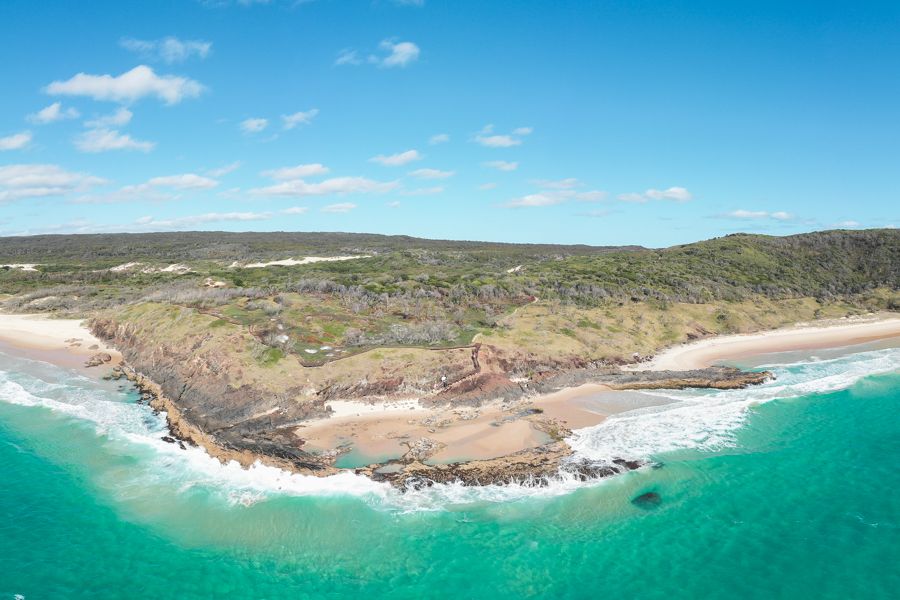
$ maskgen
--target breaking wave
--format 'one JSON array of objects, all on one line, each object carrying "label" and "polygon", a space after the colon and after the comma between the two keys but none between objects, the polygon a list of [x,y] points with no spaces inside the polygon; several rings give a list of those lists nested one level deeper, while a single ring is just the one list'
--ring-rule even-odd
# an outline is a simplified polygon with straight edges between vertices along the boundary
[{"label": "breaking wave", "polygon": [[599,425],[576,431],[568,441],[578,455],[591,460],[605,460],[615,457],[630,459],[647,459],[667,452],[692,449],[711,451],[735,445],[735,434],[748,418],[748,408],[778,399],[787,399],[845,389],[867,376],[900,370],[900,349],[892,348],[853,354],[828,360],[811,359],[786,365],[768,364],[758,368],[775,373],[775,379],[761,385],[737,390],[690,390],[653,392],[674,401],[665,405],[637,410],[612,416]]},{"label": "breaking wave", "polygon": [[[222,464],[198,448],[184,448],[162,440],[168,434],[165,419],[123,392],[99,387],[96,382],[49,365],[3,358],[13,369],[0,372],[0,402],[42,408],[92,427],[102,443],[114,446],[112,454],[134,456],[138,459],[98,477],[111,494],[130,497],[173,491],[183,494],[199,493],[216,496],[234,505],[249,505],[275,496],[356,496],[374,507],[401,511],[438,510],[475,503],[493,503],[562,495],[598,482],[584,482],[564,472],[548,485],[532,483],[470,487],[457,484],[441,484],[404,492],[349,472],[327,477],[305,476],[258,464],[245,470],[236,463]],[[748,408],[777,399],[786,399],[845,389],[866,376],[900,370],[900,349],[892,348],[858,353],[826,360],[813,359],[784,365],[768,365],[761,367],[775,372],[776,378],[762,385],[742,390],[712,391],[695,390],[654,392],[670,401],[665,405],[635,410],[610,417],[598,426],[578,430],[567,440],[578,458],[606,462],[614,458],[649,459],[677,450],[710,451],[735,445],[737,431],[748,419]]]}]

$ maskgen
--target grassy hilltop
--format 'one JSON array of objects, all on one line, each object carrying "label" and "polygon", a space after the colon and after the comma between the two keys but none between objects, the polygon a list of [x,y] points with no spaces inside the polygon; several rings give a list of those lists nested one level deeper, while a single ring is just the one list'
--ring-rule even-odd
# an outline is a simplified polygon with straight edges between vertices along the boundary
[{"label": "grassy hilltop", "polygon": [[[748,331],[797,321],[900,308],[900,232],[892,230],[822,232],[785,237],[736,235],[664,249],[509,244],[425,240],[401,236],[328,233],[184,233],[73,235],[0,238],[0,264],[36,264],[33,271],[10,267],[0,270],[0,290],[3,310],[82,316],[104,315],[141,322],[166,306],[209,316],[207,328],[238,327],[257,340],[256,361],[271,365],[290,355],[304,365],[318,365],[376,348],[449,348],[481,341],[534,360],[586,359],[627,359],[635,352],[646,354],[668,344],[711,333]],[[337,255],[367,257],[294,266],[241,267],[249,263]]]}]

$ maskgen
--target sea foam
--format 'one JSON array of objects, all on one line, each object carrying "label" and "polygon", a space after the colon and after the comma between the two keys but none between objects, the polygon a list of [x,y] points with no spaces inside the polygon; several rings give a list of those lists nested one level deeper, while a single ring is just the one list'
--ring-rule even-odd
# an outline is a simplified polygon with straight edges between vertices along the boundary
[{"label": "sea foam", "polygon": [[[127,469],[117,468],[114,475],[99,476],[111,494],[151,494],[167,491],[184,494],[199,491],[234,505],[249,505],[275,496],[354,496],[377,508],[401,511],[438,510],[475,503],[495,503],[562,495],[599,482],[583,482],[563,471],[546,486],[533,482],[473,487],[456,484],[440,484],[405,492],[350,472],[327,477],[303,476],[257,463],[246,469],[234,462],[223,464],[196,446],[183,449],[162,439],[168,434],[164,414],[154,414],[149,407],[135,403],[127,394],[98,388],[96,382],[42,364],[39,369],[15,368],[25,362],[14,358],[12,371],[0,371],[0,402],[44,409],[86,423],[120,453],[139,457]],[[599,425],[575,431],[568,440],[577,458],[606,462],[614,458],[652,459],[671,451],[688,449],[710,451],[736,444],[736,432],[747,421],[749,408],[766,402],[844,389],[866,376],[895,371],[900,367],[900,348],[856,353],[835,359],[798,361],[787,365],[765,365],[777,375],[773,381],[746,389],[715,391],[703,390],[655,391],[674,401],[662,406],[644,408],[612,416]]]}]

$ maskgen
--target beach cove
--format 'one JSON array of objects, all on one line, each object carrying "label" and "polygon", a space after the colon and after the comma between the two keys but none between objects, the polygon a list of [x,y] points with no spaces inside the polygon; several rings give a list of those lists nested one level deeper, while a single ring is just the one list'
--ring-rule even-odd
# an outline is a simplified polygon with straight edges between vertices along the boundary
[{"label": "beach cove", "polygon": [[[888,598],[898,582],[892,569],[870,569],[895,557],[896,499],[876,491],[896,480],[890,439],[897,439],[896,420],[883,418],[897,408],[900,356],[887,340],[792,362],[783,366],[761,359],[779,378],[754,390],[670,392],[670,410],[629,415],[577,431],[572,443],[587,456],[613,451],[654,458],[663,468],[634,471],[598,484],[560,483],[555,487],[490,486],[472,489],[443,485],[404,494],[352,474],[326,478],[304,477],[256,467],[223,466],[197,449],[182,450],[161,440],[167,427],[116,382],[100,382],[45,363],[4,354],[0,410],[6,513],[0,544],[0,593],[67,598],[113,598],[126,580],[135,599],[173,593],[183,598],[206,597],[208,591],[275,598],[317,597],[325,591],[399,597],[467,595],[477,597],[583,597],[586,590],[628,595],[654,588],[670,597],[766,597],[772,594]],[[645,509],[631,502],[646,493],[658,494],[660,504]],[[812,472],[817,474],[802,491],[789,483]],[[767,548],[787,536],[792,541],[775,556]],[[749,568],[765,576],[750,583],[738,573]],[[739,545],[720,545],[724,532],[744,541]],[[33,560],[48,553],[66,557],[62,562]],[[814,564],[829,563],[829,577],[821,577]],[[494,582],[500,581],[509,586],[498,596]]]},{"label": "beach cove", "polygon": [[[562,443],[572,432],[601,425],[608,417],[643,410],[654,410],[672,403],[671,390],[621,391],[614,385],[587,383],[557,391],[473,406],[426,406],[416,399],[378,402],[333,401],[326,405],[330,416],[301,423],[296,433],[303,438],[304,447],[316,452],[341,451],[334,469],[316,475],[333,475],[344,469],[379,478],[384,474],[392,475],[394,461],[414,461],[418,464],[438,466],[435,481],[466,479],[466,472],[452,466],[470,462],[475,468],[472,477],[486,483],[497,480],[515,481],[531,474],[556,475],[558,459],[546,460],[547,455],[569,456],[571,443]],[[668,348],[648,362],[634,365],[630,369],[653,372],[674,369],[701,369],[753,355],[847,345],[900,338],[900,318],[873,316],[834,320],[812,326],[805,324],[768,332],[731,336],[717,336]],[[0,315],[0,343],[22,357],[41,359],[95,378],[126,367],[118,351],[93,336],[84,321],[46,318],[40,315]],[[145,401],[159,398],[156,409],[169,412],[168,424],[173,436],[201,446],[225,463],[234,459],[246,467],[259,462],[256,456],[220,451],[215,443],[181,417],[178,407],[163,396],[154,382],[141,383]],[[93,369],[85,368],[85,359],[99,355],[106,359]],[[624,464],[625,456],[608,456],[604,459],[621,461],[605,474],[615,474]],[[586,467],[577,477],[590,479],[601,475],[601,471]],[[629,457],[629,469],[643,465],[634,457]],[[543,466],[533,468],[535,452]],[[279,468],[281,463],[262,460],[264,464]],[[525,456],[509,465],[509,456]],[[139,374],[134,381],[145,381]]]}]

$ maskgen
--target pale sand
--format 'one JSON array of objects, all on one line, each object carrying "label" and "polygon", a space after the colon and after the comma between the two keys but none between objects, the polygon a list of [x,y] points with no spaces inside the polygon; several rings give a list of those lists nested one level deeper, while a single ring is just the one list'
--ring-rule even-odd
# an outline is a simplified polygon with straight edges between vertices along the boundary
[{"label": "pale sand", "polygon": [[[177,264],[171,264],[166,267],[147,267],[140,269],[141,273],[166,273],[187,274],[193,270],[187,265],[175,263]],[[109,268],[110,272],[123,272],[130,271],[142,266],[144,263],[136,262],[130,262]]]},{"label": "pale sand", "polygon": [[556,422],[569,429],[578,429],[599,424],[608,416],[645,406],[666,403],[665,399],[642,393],[616,392],[603,385],[588,384],[507,404],[493,403],[477,408],[425,408],[414,400],[400,400],[372,404],[350,401],[331,401],[326,404],[334,410],[332,417],[308,422],[298,427],[297,434],[310,450],[325,450],[343,445],[352,447],[356,456],[382,460],[386,457],[399,458],[408,451],[409,445],[421,438],[429,438],[442,446],[428,460],[429,464],[495,458],[544,444],[551,439],[542,424]]},{"label": "pale sand", "polygon": [[321,262],[333,262],[367,258],[372,257],[369,255],[354,255],[350,256],[318,257],[311,256],[305,257],[301,259],[296,259],[292,258],[280,260],[247,264],[242,265],[236,261],[231,264],[229,268],[262,268],[270,266],[293,266],[311,264]]},{"label": "pale sand", "polygon": [[17,263],[13,264],[4,264],[0,265],[0,268],[18,269],[24,271],[37,271],[36,267],[41,265],[34,263],[27,264],[25,263]]},{"label": "pale sand", "polygon": [[429,410],[419,404],[418,400],[410,399],[371,403],[367,403],[339,400],[332,400],[325,403],[326,407],[331,408],[332,412],[332,419],[346,417],[358,417],[364,415],[394,416],[414,413],[428,412]]},{"label": "pale sand", "polygon": [[428,438],[443,446],[428,460],[435,463],[494,458],[543,444],[550,438],[536,427],[529,418],[515,418],[516,411],[508,411],[499,406],[486,406],[479,409],[459,409],[365,410],[363,403],[347,402],[361,407],[359,412],[309,422],[298,428],[297,435],[305,441],[305,448],[323,450],[343,445],[351,446],[357,455],[371,457],[372,461],[386,457],[399,458],[409,450],[409,445],[421,438]]},{"label": "pale sand", "polygon": [[542,409],[544,417],[558,420],[571,429],[578,429],[598,424],[611,413],[598,403],[592,400],[613,395],[609,387],[601,384],[585,384],[536,397],[532,401],[533,407]]},{"label": "pale sand", "polygon": [[661,352],[649,362],[631,366],[636,370],[686,370],[706,367],[725,361],[768,353],[847,346],[900,336],[900,318],[858,318],[833,320],[818,326],[801,325],[770,331],[751,334],[722,336],[705,339],[673,347]]},{"label": "pale sand", "polygon": [[109,353],[113,358],[114,363],[121,360],[121,356],[116,350],[109,347],[97,338],[83,325],[83,321],[75,319],[53,319],[41,314],[0,314],[0,342],[18,349],[40,351],[49,362],[57,362],[53,357],[69,356],[71,360],[64,360],[69,364],[82,363],[91,356],[99,352]]}]

